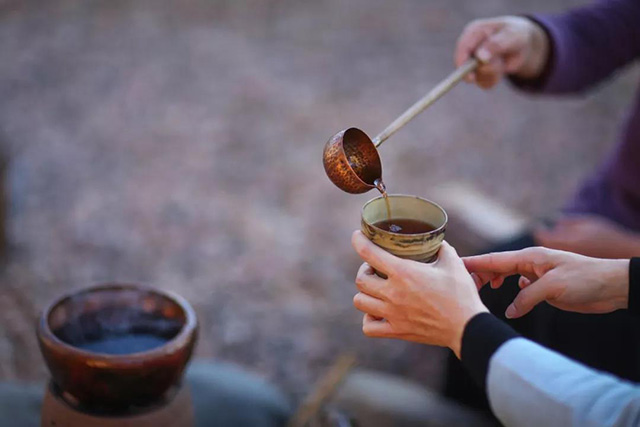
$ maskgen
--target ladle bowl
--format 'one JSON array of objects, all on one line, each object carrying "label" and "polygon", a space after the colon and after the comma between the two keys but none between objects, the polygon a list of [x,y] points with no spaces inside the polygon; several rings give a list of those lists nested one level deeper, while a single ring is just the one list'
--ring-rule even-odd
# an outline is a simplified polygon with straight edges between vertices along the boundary
[{"label": "ladle bowl", "polygon": [[382,166],[378,151],[372,141],[362,130],[355,128],[349,128],[339,132],[327,141],[323,154],[323,164],[327,175],[334,184],[345,192],[355,194],[364,193],[376,187],[375,180],[382,178]]}]

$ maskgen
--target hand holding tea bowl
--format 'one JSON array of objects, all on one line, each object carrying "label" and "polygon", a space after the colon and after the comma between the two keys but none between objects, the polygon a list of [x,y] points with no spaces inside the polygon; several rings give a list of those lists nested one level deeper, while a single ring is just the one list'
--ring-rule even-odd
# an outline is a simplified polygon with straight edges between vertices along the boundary
[{"label": "hand holding tea bowl", "polygon": [[37,336],[41,351],[52,376],[53,383],[65,398],[77,406],[97,411],[125,411],[131,407],[143,407],[160,402],[172,387],[179,385],[185,368],[192,354],[197,338],[197,318],[191,306],[179,296],[149,287],[130,284],[105,284],[79,290],[56,299],[43,311],[37,325]]},{"label": "hand holding tea bowl", "polygon": [[[440,247],[437,260],[432,263],[423,263],[394,256],[371,242],[361,231],[355,231],[352,237],[352,244],[357,253],[364,261],[357,274],[355,284],[360,292],[354,296],[354,306],[364,313],[363,324],[363,333],[369,337],[394,338],[426,344],[448,347],[459,357],[463,330],[468,321],[479,313],[489,312],[480,299],[476,284],[453,247],[445,241]],[[384,279],[375,274],[375,270],[383,272],[388,278]]]}]

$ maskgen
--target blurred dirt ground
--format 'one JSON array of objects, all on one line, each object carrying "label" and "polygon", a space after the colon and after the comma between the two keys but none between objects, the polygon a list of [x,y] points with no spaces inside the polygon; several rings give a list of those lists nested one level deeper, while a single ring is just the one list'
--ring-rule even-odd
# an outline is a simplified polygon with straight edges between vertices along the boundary
[{"label": "blurred dirt ground", "polygon": [[[6,158],[7,228],[10,250],[0,277],[0,379],[41,380],[46,375],[33,334],[34,318],[47,301],[67,289],[104,281],[137,281],[180,292],[196,307],[202,325],[198,356],[236,362],[273,380],[297,400],[340,351],[354,348],[365,366],[405,375],[437,388],[440,382],[443,351],[399,342],[367,340],[360,335],[360,315],[352,308],[353,278],[360,262],[349,247],[350,232],[359,226],[359,207],[374,194],[348,196],[330,185],[321,166],[322,146],[330,134],[352,125],[374,134],[451,70],[454,42],[465,23],[473,18],[537,10],[556,11],[584,1],[464,0],[322,0],[310,2],[287,0],[138,0],[132,1],[0,0],[0,145]],[[552,213],[607,150],[635,84],[636,70],[630,70],[620,79],[580,98],[538,99],[517,94],[505,84],[488,93],[464,84],[391,139],[381,148],[388,190],[425,196],[446,182],[467,182],[512,207],[534,216]]]}]

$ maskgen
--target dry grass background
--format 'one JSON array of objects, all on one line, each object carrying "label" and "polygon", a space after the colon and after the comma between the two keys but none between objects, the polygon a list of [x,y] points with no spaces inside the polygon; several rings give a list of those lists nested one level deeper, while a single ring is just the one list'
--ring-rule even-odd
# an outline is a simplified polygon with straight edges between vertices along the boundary
[{"label": "dry grass background", "polygon": [[[34,317],[49,299],[71,288],[104,281],[137,281],[180,292],[197,308],[202,326],[197,356],[236,362],[275,381],[297,399],[342,349],[354,348],[365,366],[406,375],[436,388],[441,380],[441,350],[398,342],[366,340],[360,333],[360,315],[351,307],[354,275],[359,262],[348,245],[351,231],[358,227],[360,206],[373,195],[349,196],[332,187],[321,168],[321,150],[326,139],[339,129],[354,125],[374,134],[452,69],[452,50],[461,28],[472,18],[537,10],[556,11],[584,1],[431,0],[326,0],[312,1],[274,0],[138,0],[134,1],[0,0],[0,145],[6,158],[7,228],[10,250],[0,277],[0,378],[38,380],[46,376],[33,334]],[[469,182],[501,201],[534,216],[552,213],[608,148],[637,79],[633,69],[616,82],[574,99],[545,99],[522,96],[504,85],[488,93],[464,84],[391,139],[381,148],[389,190],[428,196],[432,190],[449,181]]]}]

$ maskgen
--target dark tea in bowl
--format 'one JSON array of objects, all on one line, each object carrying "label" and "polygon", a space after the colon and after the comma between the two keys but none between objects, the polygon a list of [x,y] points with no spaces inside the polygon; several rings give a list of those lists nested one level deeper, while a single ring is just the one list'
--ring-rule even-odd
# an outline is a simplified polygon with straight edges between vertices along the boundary
[{"label": "dark tea in bowl", "polygon": [[437,228],[425,221],[403,218],[397,218],[395,219],[389,219],[380,221],[374,224],[375,227],[390,232],[402,234],[419,234],[431,232]]},{"label": "dark tea in bowl", "polygon": [[184,370],[192,354],[197,336],[197,319],[192,307],[179,296],[149,287],[129,284],[106,284],[80,290],[60,297],[44,310],[38,323],[37,336],[41,350],[52,377],[52,383],[68,403],[91,412],[125,413],[133,408],[142,408],[161,403],[181,381]]},{"label": "dark tea in bowl", "polygon": [[415,196],[397,194],[387,195],[388,209],[384,197],[378,197],[369,201],[363,206],[361,216],[361,230],[373,243],[396,256],[421,262],[434,262],[444,237],[448,218],[446,212],[437,204],[428,200]]}]

